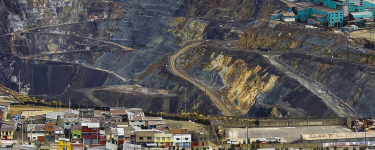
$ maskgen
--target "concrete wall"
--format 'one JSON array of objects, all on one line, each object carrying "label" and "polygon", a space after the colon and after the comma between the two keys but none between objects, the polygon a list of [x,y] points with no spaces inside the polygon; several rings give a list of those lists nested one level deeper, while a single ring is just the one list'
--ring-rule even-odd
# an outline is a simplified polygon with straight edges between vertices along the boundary
[{"label": "concrete wall", "polygon": [[[300,148],[311,149],[319,147],[320,148],[322,147],[322,143],[318,143],[306,144],[299,143],[297,144],[260,144],[260,148],[273,148],[277,149],[277,148],[281,149],[290,148]],[[241,144],[242,149],[243,148],[247,148],[247,145],[245,144]],[[251,147],[251,144],[248,146]]]},{"label": "concrete wall", "polygon": [[[346,125],[347,123],[347,119],[345,118],[327,118],[325,119],[259,119],[259,127],[277,127],[296,126],[317,126],[336,125]],[[224,121],[226,127],[247,127],[245,126],[252,127],[258,127],[255,120],[253,118],[250,122],[244,121]]]}]

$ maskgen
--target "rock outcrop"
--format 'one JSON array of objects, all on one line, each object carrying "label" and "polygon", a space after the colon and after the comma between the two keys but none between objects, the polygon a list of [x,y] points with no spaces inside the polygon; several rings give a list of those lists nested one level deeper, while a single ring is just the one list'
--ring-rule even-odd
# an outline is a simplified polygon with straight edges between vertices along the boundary
[{"label": "rock outcrop", "polygon": [[343,60],[337,59],[332,59],[301,54],[295,53],[288,53],[281,56],[281,60],[292,67],[293,69],[310,78],[317,81],[326,87],[332,93],[351,106],[359,115],[364,116],[370,116],[375,114],[375,112],[371,111],[372,107],[374,107],[374,98],[373,92],[375,80],[374,76],[375,72],[375,68],[371,66],[366,66],[349,62],[349,63]]},{"label": "rock outcrop", "polygon": [[[223,95],[227,97],[232,104],[244,115],[250,114],[253,116],[297,116],[329,116],[332,112],[314,95],[293,79],[289,78],[271,65],[260,55],[254,53],[238,52],[228,52],[219,48],[208,46],[208,49],[202,49],[198,48],[182,57],[186,68],[190,73],[208,86],[207,88],[215,88],[220,90]],[[312,102],[315,105],[312,107]]]}]

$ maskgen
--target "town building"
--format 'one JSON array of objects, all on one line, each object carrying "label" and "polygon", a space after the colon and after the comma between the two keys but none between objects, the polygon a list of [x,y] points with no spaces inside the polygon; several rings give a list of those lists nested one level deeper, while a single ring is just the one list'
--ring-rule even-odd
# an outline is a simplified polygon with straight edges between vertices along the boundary
[{"label": "town building", "polygon": [[27,120],[30,124],[45,124],[46,122],[46,116],[45,114],[43,115],[30,116]]},{"label": "town building", "polygon": [[191,133],[190,135],[187,129],[170,128],[170,131],[173,135],[173,146],[180,146],[184,147],[187,146],[191,146],[191,141],[192,141],[191,137]]},{"label": "town building", "polygon": [[173,145],[173,134],[169,132],[158,131],[154,133],[154,141],[159,147],[164,146],[168,147]]},{"label": "town building", "polygon": [[82,127],[79,123],[78,125],[74,125],[70,127],[71,134],[71,138],[73,139],[77,139],[78,137],[78,139],[82,138]]},{"label": "town building", "polygon": [[15,125],[7,124],[2,124],[0,129],[1,133],[0,131],[1,135],[1,140],[13,140],[15,131],[16,130],[16,126]]},{"label": "town building", "polygon": [[55,124],[53,123],[46,123],[45,126],[45,140],[50,142],[54,142],[55,140]]},{"label": "town building", "polygon": [[44,141],[45,135],[45,124],[28,124],[27,127],[27,139],[30,141],[37,141],[35,140],[42,141],[40,140]]},{"label": "town building", "polygon": [[99,144],[100,133],[99,135],[100,128],[99,130],[100,126],[99,123],[82,123],[82,137],[84,140],[84,144],[90,144],[88,145],[95,144]]},{"label": "town building", "polygon": [[135,141],[137,145],[144,145],[148,143],[154,143],[154,132],[156,131],[152,130],[147,129],[143,130],[135,130],[135,133],[136,141]]},{"label": "town building", "polygon": [[79,115],[81,118],[94,117],[94,109],[90,108],[81,108],[77,111],[79,111]]},{"label": "town building", "polygon": [[198,147],[200,148],[203,147],[208,146],[209,143],[210,135],[203,133],[205,132],[200,132],[200,133],[196,135],[198,143]]},{"label": "town building", "polygon": [[371,145],[369,144],[375,142],[375,132],[353,132],[351,133],[336,133],[316,134],[303,134],[301,137],[304,144],[311,143],[323,143],[323,147],[324,147],[332,146],[330,147],[338,146],[336,147],[345,146],[357,146],[364,145],[366,140],[368,142],[367,145]]},{"label": "town building", "polygon": [[134,112],[136,113],[134,113],[129,114],[128,112],[128,116],[129,126],[134,126],[145,127],[146,125],[146,118],[143,112]]},{"label": "town building", "polygon": [[166,125],[166,122],[162,120],[158,121],[147,121],[147,125],[149,129],[153,129],[157,127],[155,126],[162,125]]},{"label": "town building", "polygon": [[55,139],[61,138],[65,138],[65,135],[63,125],[57,125],[56,124],[54,133],[55,135]]}]

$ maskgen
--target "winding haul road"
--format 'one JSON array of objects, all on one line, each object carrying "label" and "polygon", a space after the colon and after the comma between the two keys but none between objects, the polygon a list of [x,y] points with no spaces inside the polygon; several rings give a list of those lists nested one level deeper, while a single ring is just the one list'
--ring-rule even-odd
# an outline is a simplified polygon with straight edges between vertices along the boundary
[{"label": "winding haul road", "polygon": [[[272,55],[271,53],[260,53],[257,51],[251,51],[262,55],[269,60],[270,64],[277,68],[289,77],[294,79],[322,100],[337,116],[344,117],[360,117],[351,107],[329,91],[326,87],[317,82],[310,79],[302,74],[295,71],[287,65],[277,58],[280,54],[276,53]],[[204,42],[193,42],[181,48],[178,52],[171,56],[168,62],[168,70],[174,74],[188,81],[196,86],[202,90],[205,90],[205,84],[198,82],[184,70],[178,60],[181,55],[187,51],[198,46]],[[222,99],[222,95],[216,91],[210,88],[206,88],[206,92],[209,96],[218,109],[222,110],[223,114],[227,116],[236,116],[235,110],[232,110]],[[228,50],[238,51],[237,49],[223,48]]]},{"label": "winding haul road", "polygon": [[223,102],[221,95],[217,92],[210,88],[205,88],[205,85],[199,82],[198,82],[183,69],[178,61],[178,59],[183,53],[196,47],[202,43],[203,42],[194,42],[183,47],[176,53],[169,58],[168,65],[167,67],[170,72],[188,81],[193,84],[197,87],[206,92],[218,109],[220,109],[225,116],[236,116],[236,113],[227,105]]}]

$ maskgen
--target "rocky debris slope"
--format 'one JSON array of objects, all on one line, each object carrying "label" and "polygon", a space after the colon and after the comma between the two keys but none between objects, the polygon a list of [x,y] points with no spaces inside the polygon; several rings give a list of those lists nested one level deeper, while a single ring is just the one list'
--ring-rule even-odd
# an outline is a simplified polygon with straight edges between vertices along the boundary
[{"label": "rocky debris slope", "polygon": [[307,53],[320,55],[329,57],[334,58],[346,59],[360,63],[365,64],[375,64],[375,56],[374,52],[369,47],[369,41],[365,39],[360,38],[356,38],[348,40],[345,36],[337,34],[333,34],[325,32],[321,32],[314,29],[306,29],[301,27],[278,24],[273,28],[263,26],[255,28],[251,28],[246,32],[242,36],[237,44],[239,49],[258,49],[261,47],[268,47],[272,48],[272,51],[290,51],[302,53]]},{"label": "rocky debris slope", "polygon": [[[332,112],[316,96],[300,85],[293,79],[289,78],[269,64],[266,59],[259,55],[254,53],[238,52],[229,52],[208,46],[208,49],[197,48],[193,51],[181,57],[187,70],[201,82],[207,84],[207,88],[214,88],[219,89],[236,108],[244,115],[251,114],[251,116],[263,116],[265,117],[278,115],[278,110],[284,116],[329,116]],[[273,108],[277,108],[276,112]]]},{"label": "rocky debris slope", "polygon": [[206,1],[198,0],[189,0],[189,6],[187,10],[187,15],[192,16],[212,18],[221,18],[244,19],[250,19],[254,18],[256,19],[265,18],[269,18],[270,14],[271,14],[276,10],[283,10],[287,8],[285,3],[281,1],[277,0],[204,0]]},{"label": "rocky debris slope", "polygon": [[375,83],[375,77],[374,79],[375,69],[373,66],[366,66],[358,64],[350,63],[343,60],[335,59],[331,59],[309,55],[300,54],[296,53],[288,53],[281,56],[280,59],[284,62],[292,67],[293,69],[310,78],[317,81],[323,85],[332,93],[341,99],[354,108],[357,113],[362,116],[370,116],[375,114],[371,109],[374,105],[374,98],[373,91]]}]

